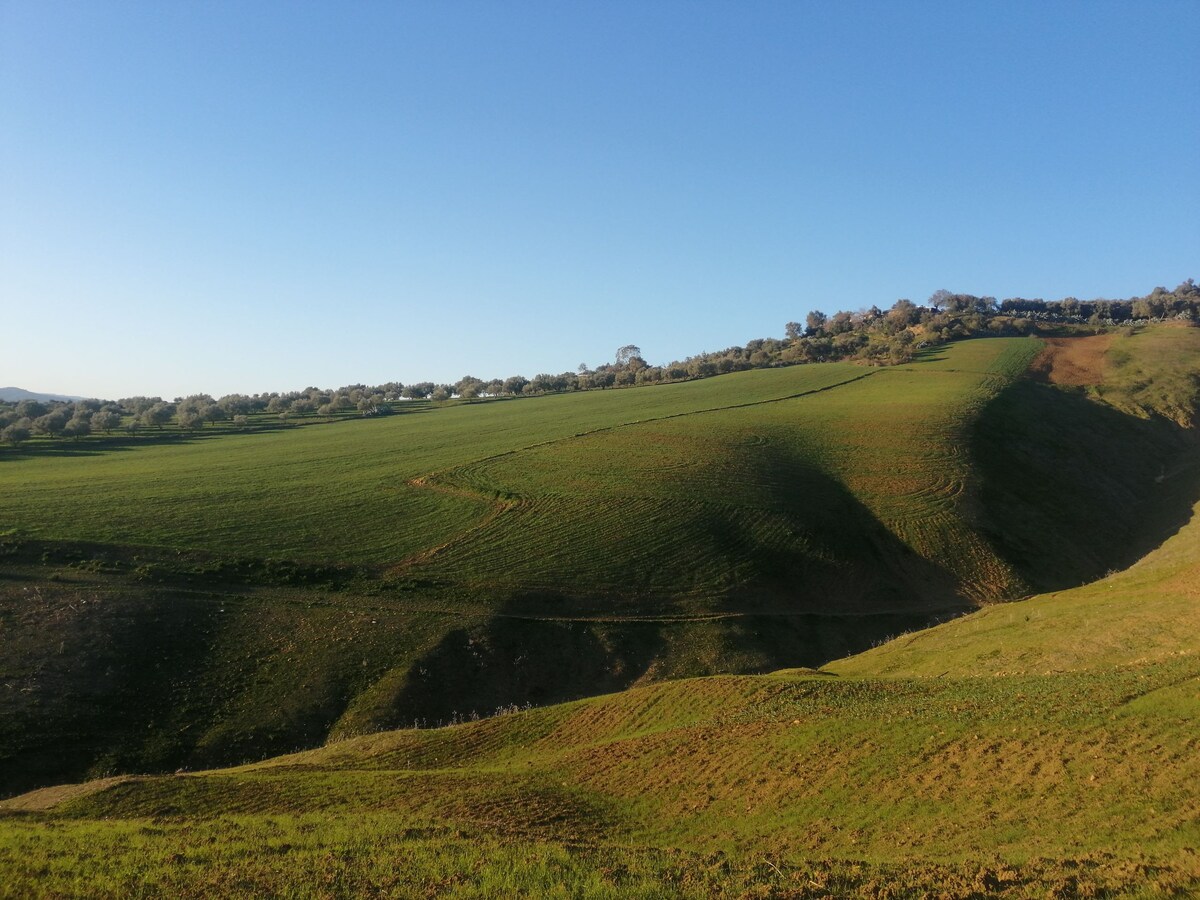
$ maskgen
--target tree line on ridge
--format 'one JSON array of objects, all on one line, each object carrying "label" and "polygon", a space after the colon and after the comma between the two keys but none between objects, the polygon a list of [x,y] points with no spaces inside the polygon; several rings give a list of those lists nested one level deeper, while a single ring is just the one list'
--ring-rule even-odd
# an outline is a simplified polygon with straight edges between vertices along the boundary
[{"label": "tree line on ridge", "polygon": [[918,349],[973,336],[1021,336],[1061,327],[1105,329],[1136,326],[1171,319],[1194,324],[1200,322],[1200,287],[1190,278],[1171,291],[1159,286],[1145,296],[1122,300],[1037,299],[980,297],[938,290],[923,306],[902,298],[885,311],[876,306],[854,311],[810,312],[803,323],[787,322],[783,339],[765,338],[663,365],[650,365],[635,344],[619,347],[613,362],[556,374],[518,375],[487,380],[468,375],[453,384],[391,382],[372,386],[357,383],[334,390],[310,387],[300,391],[228,395],[218,398],[202,393],[167,401],[160,397],[132,397],[115,400],[87,399],[73,402],[28,400],[0,404],[0,441],[15,447],[35,437],[78,439],[93,434],[162,432],[168,425],[180,431],[195,431],[221,422],[243,429],[267,417],[275,424],[358,415],[385,415],[412,401],[470,400],[616,388],[690,380],[750,369],[847,360],[873,365],[893,365],[911,361]]}]

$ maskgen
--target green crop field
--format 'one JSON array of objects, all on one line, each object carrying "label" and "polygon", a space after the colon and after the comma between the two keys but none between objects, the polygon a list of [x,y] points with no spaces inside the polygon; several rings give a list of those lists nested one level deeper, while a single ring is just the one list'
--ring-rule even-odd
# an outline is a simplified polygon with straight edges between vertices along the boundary
[{"label": "green crop field", "polygon": [[1158,896],[1200,891],[1199,630],[1200,458],[1193,419],[1200,382],[1200,328],[1157,327],[1110,339],[1095,382],[1059,385],[1028,374],[1044,344],[1034,339],[978,339],[939,347],[902,366],[803,365],[657,387],[430,407],[387,418],[67,454],[11,453],[0,459],[0,769],[5,793],[106,775],[81,787],[50,787],[6,801],[0,828],[0,895],[491,896]]},{"label": "green crop field", "polygon": [[744,374],[733,387],[718,380],[647,390],[584,394],[429,408],[399,416],[256,434],[230,434],[191,442],[64,458],[32,454],[0,465],[1,516],[18,534],[124,545],[210,551],[221,554],[345,563],[396,564],[475,525],[491,509],[485,498],[424,487],[411,482],[466,463],[595,430],[739,403],[760,403],[819,390],[863,375],[859,367],[835,365]]},{"label": "green crop field", "polygon": [[[424,599],[505,607],[551,598],[577,612],[606,613],[625,604],[656,612],[778,606],[827,612],[832,591],[839,612],[912,609],[917,581],[922,605],[947,608],[1012,592],[1013,574],[963,518],[961,496],[966,473],[959,425],[1036,353],[1036,341],[975,341],[907,368],[871,370],[836,364],[747,373],[695,384],[445,408],[386,419],[71,457],[32,455],[0,465],[0,511],[13,539],[104,544],[114,556],[135,557],[152,573],[164,552],[204,553],[220,559],[357,565],[400,589],[417,584]],[[890,565],[872,577],[860,563],[864,554],[881,555]]]},{"label": "green crop field", "polygon": [[[682,591],[706,601],[735,590],[738,609],[757,599],[796,610],[829,611],[831,592],[842,611],[908,605],[885,594],[902,595],[905,578],[922,578],[945,589],[923,593],[934,602],[952,606],[957,592],[971,598],[997,596],[1008,587],[1003,566],[963,521],[959,502],[967,470],[957,426],[1027,364],[1037,347],[1033,341],[978,341],[912,367],[877,370],[830,390],[788,400],[665,418],[563,441],[449,470],[439,482],[506,499],[512,506],[417,569],[434,577],[489,587],[499,576],[510,584],[552,591],[573,584],[611,596],[669,597]],[[893,585],[854,584],[851,596],[838,596],[839,562],[861,555],[864,543],[891,563],[885,576]],[[950,545],[959,548],[949,572],[940,571]],[[551,545],[553,553],[530,552]]]}]

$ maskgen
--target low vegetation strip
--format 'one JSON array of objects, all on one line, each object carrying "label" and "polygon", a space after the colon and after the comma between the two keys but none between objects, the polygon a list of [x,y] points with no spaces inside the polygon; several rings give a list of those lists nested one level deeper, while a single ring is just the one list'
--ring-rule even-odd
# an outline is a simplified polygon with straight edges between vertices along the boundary
[{"label": "low vegetation strip", "polygon": [[1031,366],[1031,374],[1053,384],[1076,386],[1094,386],[1102,383],[1108,363],[1108,352],[1116,335],[1105,334],[1088,337],[1050,338],[1045,340],[1046,347]]}]

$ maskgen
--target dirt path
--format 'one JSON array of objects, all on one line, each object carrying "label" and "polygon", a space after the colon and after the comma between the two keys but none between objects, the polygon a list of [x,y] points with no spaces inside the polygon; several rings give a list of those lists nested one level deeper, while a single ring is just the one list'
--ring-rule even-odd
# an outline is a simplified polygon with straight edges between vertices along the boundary
[{"label": "dirt path", "polygon": [[1045,339],[1045,348],[1033,362],[1029,370],[1030,376],[1038,380],[1060,385],[1079,386],[1097,385],[1102,383],[1108,366],[1106,354],[1114,339],[1114,335],[1095,335],[1097,336]]}]

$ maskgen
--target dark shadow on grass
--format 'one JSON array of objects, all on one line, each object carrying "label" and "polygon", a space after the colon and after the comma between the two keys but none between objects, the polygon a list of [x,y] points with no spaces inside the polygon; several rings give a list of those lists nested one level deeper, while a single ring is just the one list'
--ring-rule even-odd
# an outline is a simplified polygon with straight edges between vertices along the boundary
[{"label": "dark shadow on grass", "polygon": [[1140,419],[1089,398],[1082,389],[1056,387],[1027,379],[1018,379],[985,407],[971,434],[970,446],[978,475],[976,521],[999,556],[1008,561],[1034,591],[1059,590],[1079,585],[1127,567],[1161,544],[1187,522],[1200,495],[1200,436],[1162,418]]},{"label": "dark shadow on grass", "polygon": [[0,602],[7,624],[0,662],[6,677],[0,687],[0,797],[51,784],[122,772],[171,770],[186,757],[191,736],[215,710],[220,698],[193,693],[182,704],[181,690],[206,664],[207,651],[220,624],[220,606],[184,598],[157,597],[135,590],[102,594],[73,585],[43,584],[33,589],[12,586]]},{"label": "dark shadow on grass", "polygon": [[704,526],[709,540],[717,546],[739,547],[739,556],[752,562],[749,576],[730,588],[722,611],[810,613],[825,616],[856,616],[964,609],[973,604],[964,598],[954,575],[937,562],[922,557],[896,536],[843,484],[817,467],[811,458],[791,451],[784,444],[772,442],[744,451],[757,471],[756,478],[770,487],[769,510],[786,523],[793,540],[787,543],[743,525],[738,518],[715,514]]},{"label": "dark shadow on grass", "polygon": [[812,667],[868,649],[891,637],[953,618],[955,610],[936,615],[928,612],[868,615],[762,614],[681,620],[556,620],[498,616],[479,626],[454,630],[412,668],[388,711],[375,723],[378,728],[434,727],[492,714],[511,707],[542,706],[623,690],[639,682],[720,674],[759,674],[792,667]]},{"label": "dark shadow on grass", "polygon": [[[824,663],[961,611],[949,574],[911,553],[834,479],[769,444],[747,448],[771,490],[773,508],[804,540],[779,545],[736,510],[715,505],[694,533],[697,546],[750,569],[698,607],[695,598],[658,591],[649,575],[620,597],[563,580],[557,587],[526,585],[471,598],[473,606],[497,609],[492,616],[428,618],[385,596],[367,598],[342,589],[362,574],[346,568],[220,558],[204,553],[6,538],[0,545],[6,569],[48,572],[42,584],[1,580],[6,641],[0,646],[0,672],[25,673],[0,700],[0,791],[8,792],[104,774],[228,765],[321,744],[349,710],[362,730],[451,722],[513,706],[544,705],[623,689],[638,682],[721,673],[755,673]],[[432,604],[468,590],[454,584],[413,589],[411,599]],[[416,645],[406,636],[419,626],[430,633]],[[55,571],[69,572],[71,581],[53,581]]]},{"label": "dark shadow on grass", "polygon": [[186,445],[219,438],[232,432],[199,431],[185,432],[175,431],[165,432],[161,434],[141,434],[134,436],[109,436],[81,439],[26,443],[16,448],[8,448],[0,452],[0,462],[37,458],[63,458],[97,456],[115,452],[134,450],[146,447],[168,445]]},{"label": "dark shadow on grass", "polygon": [[[163,589],[176,588],[215,590],[245,587],[318,587],[329,590],[338,590],[374,574],[373,570],[364,567],[323,563],[305,563],[287,559],[224,556],[210,551],[65,540],[42,540],[12,535],[0,536],[0,560],[17,566],[54,567],[78,572],[120,576],[139,587],[155,585]],[[0,578],[16,577],[0,569]]]},{"label": "dark shadow on grass", "polygon": [[910,363],[926,363],[940,361],[946,359],[948,355],[949,344],[938,344],[916,350]]},{"label": "dark shadow on grass", "polygon": [[381,727],[433,726],[476,716],[488,715],[503,707],[550,704],[623,689],[638,679],[663,647],[658,623],[646,622],[620,623],[527,619],[498,616],[479,626],[454,630],[408,672],[406,681]]},{"label": "dark shadow on grass", "polygon": [[379,726],[438,725],[512,706],[545,705],[621,690],[641,681],[728,673],[749,674],[801,666],[814,667],[866,649],[893,636],[944,621],[974,607],[961,596],[952,574],[909,549],[842,485],[804,460],[770,446],[752,448],[759,476],[772,486],[773,511],[788,521],[798,540],[782,543],[763,533],[736,510],[713,505],[705,522],[689,524],[696,555],[709,561],[724,558],[741,577],[704,601],[652,587],[663,572],[631,573],[626,591],[590,591],[586,585],[510,589],[495,615],[473,626],[452,631],[412,667]]},{"label": "dark shadow on grass", "polygon": [[350,702],[382,673],[405,664],[411,656],[409,632],[437,626],[410,614],[372,607],[366,598],[333,597],[320,588],[230,594],[126,584],[120,576],[97,573],[77,581],[0,581],[0,617],[5,637],[0,643],[0,797],[40,787],[114,774],[150,773],[231,765],[321,745]]}]

